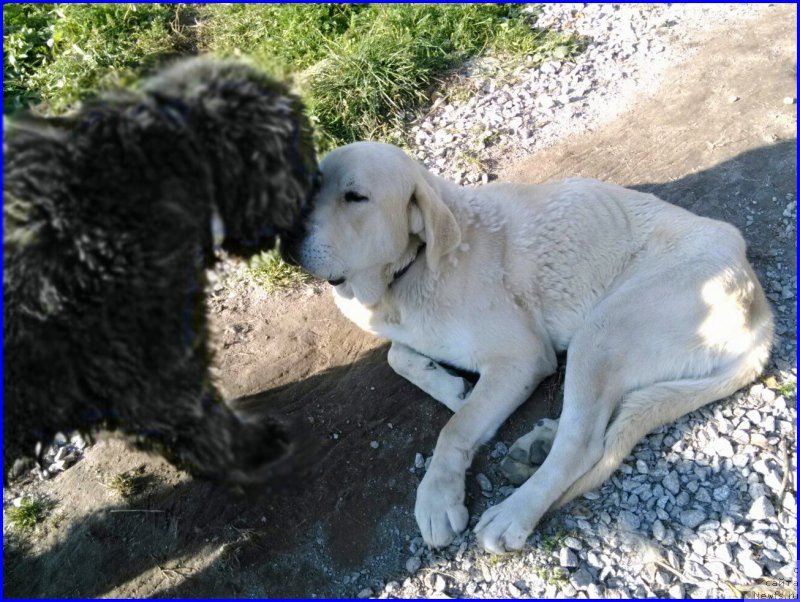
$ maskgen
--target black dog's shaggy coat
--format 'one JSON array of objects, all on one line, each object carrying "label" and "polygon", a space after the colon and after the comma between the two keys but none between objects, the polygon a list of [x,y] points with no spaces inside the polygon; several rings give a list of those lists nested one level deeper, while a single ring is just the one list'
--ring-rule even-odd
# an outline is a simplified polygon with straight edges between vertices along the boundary
[{"label": "black dog's shaggy coat", "polygon": [[171,460],[199,475],[236,482],[250,482],[262,478],[288,445],[284,431],[276,422],[238,416],[224,403],[209,380],[209,356],[204,299],[204,272],[213,262],[213,223],[224,228],[223,248],[242,256],[273,247],[276,237],[299,233],[318,171],[310,129],[299,100],[284,88],[243,63],[193,59],[177,63],[144,83],[138,92],[107,95],[82,107],[76,114],[55,120],[29,116],[12,123],[4,138],[4,476],[18,456],[32,455],[37,441],[47,442],[56,432],[77,428],[86,431],[103,422],[157,445]]}]

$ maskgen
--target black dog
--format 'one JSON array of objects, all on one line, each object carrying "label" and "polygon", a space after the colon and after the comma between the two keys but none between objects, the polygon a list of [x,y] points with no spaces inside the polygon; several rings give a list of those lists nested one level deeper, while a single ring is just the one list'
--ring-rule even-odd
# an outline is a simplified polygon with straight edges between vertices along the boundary
[{"label": "black dog", "polygon": [[209,354],[204,299],[205,270],[214,262],[214,231],[224,232],[221,247],[239,256],[274,247],[276,236],[299,236],[318,175],[311,130],[300,102],[282,86],[243,63],[193,59],[177,63],[144,83],[138,91],[105,95],[64,118],[46,119],[29,116],[11,123],[4,141],[4,477],[17,457],[32,455],[38,441],[47,442],[56,432],[78,428],[86,433],[100,424],[120,429],[158,448],[172,461],[195,474],[240,483],[259,481],[288,447],[286,431],[278,422],[238,415],[225,404],[209,380]]}]

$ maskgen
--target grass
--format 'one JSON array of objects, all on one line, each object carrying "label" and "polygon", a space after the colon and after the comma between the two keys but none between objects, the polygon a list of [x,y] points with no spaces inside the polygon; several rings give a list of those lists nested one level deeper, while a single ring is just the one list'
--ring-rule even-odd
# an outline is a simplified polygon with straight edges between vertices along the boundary
[{"label": "grass", "polygon": [[145,466],[142,465],[134,469],[116,474],[106,486],[113,491],[120,497],[124,499],[128,499],[139,493],[147,484],[149,480],[145,474]]},{"label": "grass", "polygon": [[790,397],[796,395],[797,385],[796,381],[790,381],[780,385],[777,389],[778,394],[784,397]]},{"label": "grass", "polygon": [[268,252],[263,252],[250,259],[248,263],[248,271],[251,278],[270,293],[293,288],[310,280],[310,276],[301,270],[282,261],[277,251],[273,250]]},{"label": "grass", "polygon": [[544,552],[551,553],[560,549],[563,541],[567,536],[569,534],[559,529],[556,533],[548,535],[543,535],[541,539],[541,547]]},{"label": "grass", "polygon": [[16,530],[28,530],[32,529],[38,524],[44,520],[48,510],[48,506],[44,501],[27,498],[23,498],[19,506],[10,508],[7,513],[11,526]]},{"label": "grass", "polygon": [[4,114],[28,105],[42,103],[48,113],[61,113],[76,101],[90,93],[113,86],[130,84],[142,73],[151,68],[166,56],[180,52],[184,43],[178,24],[181,5],[159,4],[7,4],[3,6],[4,24]]},{"label": "grass", "polygon": [[559,585],[563,585],[568,582],[567,572],[562,567],[535,567],[534,570],[537,576],[547,584],[559,586]]},{"label": "grass", "polygon": [[61,4],[4,4],[4,113],[41,102],[47,112],[60,113],[83,96],[114,85],[128,85],[169,56],[194,48],[221,56],[247,55],[278,77],[297,73],[298,87],[317,129],[320,151],[359,139],[388,137],[402,127],[410,116],[429,101],[431,94],[463,61],[486,52],[501,56],[526,56],[539,61],[551,56],[568,57],[580,50],[580,42],[556,32],[531,29],[519,6],[479,4],[453,5],[417,4],[232,4],[228,5],[146,4]]}]

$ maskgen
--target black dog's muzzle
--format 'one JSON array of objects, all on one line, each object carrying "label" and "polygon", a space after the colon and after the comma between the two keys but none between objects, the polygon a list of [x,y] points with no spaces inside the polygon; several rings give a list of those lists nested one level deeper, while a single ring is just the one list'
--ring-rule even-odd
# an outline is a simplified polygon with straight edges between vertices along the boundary
[{"label": "black dog's muzzle", "polygon": [[280,233],[281,242],[280,249],[281,256],[284,262],[294,266],[300,266],[299,262],[296,258],[296,252],[297,248],[307,233],[306,224],[313,210],[316,198],[321,186],[322,175],[318,169],[312,176],[309,190],[303,206],[300,212],[290,228]]}]

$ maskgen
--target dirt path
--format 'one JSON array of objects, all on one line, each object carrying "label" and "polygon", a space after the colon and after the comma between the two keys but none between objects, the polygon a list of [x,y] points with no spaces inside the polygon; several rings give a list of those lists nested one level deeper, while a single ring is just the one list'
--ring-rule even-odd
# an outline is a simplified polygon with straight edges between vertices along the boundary
[{"label": "dirt path", "polygon": [[[412,469],[417,451],[429,455],[449,412],[389,370],[385,344],[355,329],[335,309],[326,284],[289,294],[268,296],[253,288],[227,301],[212,314],[221,334],[220,378],[229,396],[256,394],[251,403],[285,414],[302,434],[304,467],[268,491],[244,495],[190,480],[159,459],[132,450],[113,438],[94,445],[79,464],[51,481],[27,485],[59,501],[51,517],[32,540],[4,548],[6,596],[132,597],[226,597],[353,596],[377,581],[404,580],[409,541],[418,535],[413,516],[414,494],[423,471]],[[533,182],[573,175],[592,176],[647,190],[697,213],[730,221],[743,230],[760,276],[773,269],[795,271],[796,229],[787,229],[782,216],[788,196],[796,194],[796,106],[783,105],[783,97],[794,95],[796,72],[796,8],[785,6],[745,28],[732,28],[707,37],[695,59],[670,71],[659,94],[608,125],[539,153],[500,174],[500,179]],[[542,387],[499,433],[508,441],[525,431],[533,417],[558,414],[550,384]],[[143,464],[151,483],[137,498],[123,503],[104,485],[115,474]],[[474,479],[468,481],[468,505],[474,514],[484,501]],[[483,451],[473,472],[492,471],[496,461]],[[792,302],[782,317],[794,327],[796,316]]]}]

